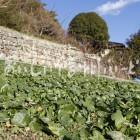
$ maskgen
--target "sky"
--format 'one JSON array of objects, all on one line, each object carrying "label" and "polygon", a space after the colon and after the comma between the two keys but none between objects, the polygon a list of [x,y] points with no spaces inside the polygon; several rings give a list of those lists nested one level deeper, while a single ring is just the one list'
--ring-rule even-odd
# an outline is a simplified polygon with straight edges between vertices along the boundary
[{"label": "sky", "polygon": [[64,29],[67,30],[70,22],[76,15],[82,12],[97,12],[107,23],[109,31],[110,39],[110,41],[113,41],[122,43],[126,43],[126,41],[129,37],[132,34],[136,33],[140,28],[140,0],[42,0],[42,2],[47,4],[47,9],[55,11],[57,14],[57,18],[59,21],[59,22]]}]

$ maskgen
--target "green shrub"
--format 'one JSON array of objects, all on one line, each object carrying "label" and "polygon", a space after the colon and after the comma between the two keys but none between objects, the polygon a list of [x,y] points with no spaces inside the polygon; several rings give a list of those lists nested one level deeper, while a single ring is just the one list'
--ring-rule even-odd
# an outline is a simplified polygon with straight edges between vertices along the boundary
[{"label": "green shrub", "polygon": [[98,47],[102,46],[106,46],[107,43],[109,38],[108,32],[108,28],[106,23],[105,22],[100,16],[93,12],[89,13],[81,13],[74,17],[69,26],[69,35],[70,35],[74,36],[77,40],[84,44],[88,43],[94,45],[94,47],[98,46]]}]

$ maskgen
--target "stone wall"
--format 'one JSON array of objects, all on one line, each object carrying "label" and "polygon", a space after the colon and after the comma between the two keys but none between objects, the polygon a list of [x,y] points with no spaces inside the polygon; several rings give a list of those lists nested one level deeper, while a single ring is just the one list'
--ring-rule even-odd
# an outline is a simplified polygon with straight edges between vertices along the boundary
[{"label": "stone wall", "polygon": [[[79,71],[90,74],[95,74],[113,76],[122,78],[126,78],[127,77],[127,73],[126,68],[124,72],[124,70],[120,69],[116,66],[107,66],[102,60],[102,58],[105,54],[102,54],[102,57],[100,57],[97,55],[92,55],[86,54],[77,49],[77,48],[72,46],[68,44],[67,45],[59,44],[29,36],[26,35],[3,27],[0,27],[0,59],[2,59],[8,61],[14,61],[32,64],[36,65],[40,65],[50,67],[62,69],[62,68],[67,69],[73,72],[78,71]],[[107,50],[106,53],[108,53]]]}]

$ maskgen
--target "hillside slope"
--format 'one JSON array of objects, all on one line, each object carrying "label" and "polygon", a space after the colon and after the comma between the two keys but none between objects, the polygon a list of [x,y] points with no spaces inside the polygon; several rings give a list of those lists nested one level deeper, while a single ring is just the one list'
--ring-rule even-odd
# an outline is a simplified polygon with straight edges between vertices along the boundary
[{"label": "hillside slope", "polygon": [[53,11],[49,11],[46,7],[46,5],[39,0],[1,0],[0,3],[0,25],[3,26],[25,33],[43,38],[51,39],[52,40],[56,40],[62,42],[62,41],[64,38],[64,32],[58,21],[56,17],[56,13]]}]

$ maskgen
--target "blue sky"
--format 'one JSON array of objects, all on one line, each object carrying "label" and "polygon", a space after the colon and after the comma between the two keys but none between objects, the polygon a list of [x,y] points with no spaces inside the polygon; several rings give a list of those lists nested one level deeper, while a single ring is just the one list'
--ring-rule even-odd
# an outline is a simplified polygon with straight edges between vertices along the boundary
[{"label": "blue sky", "polygon": [[57,17],[60,23],[64,29],[67,29],[70,22],[74,16],[81,12],[88,12],[95,11],[99,14],[104,18],[108,25],[110,37],[110,40],[113,41],[125,43],[127,38],[131,35],[130,34],[137,32],[140,27],[140,0],[84,0],[42,0],[43,2],[47,4],[47,9],[56,11],[58,17]]}]

